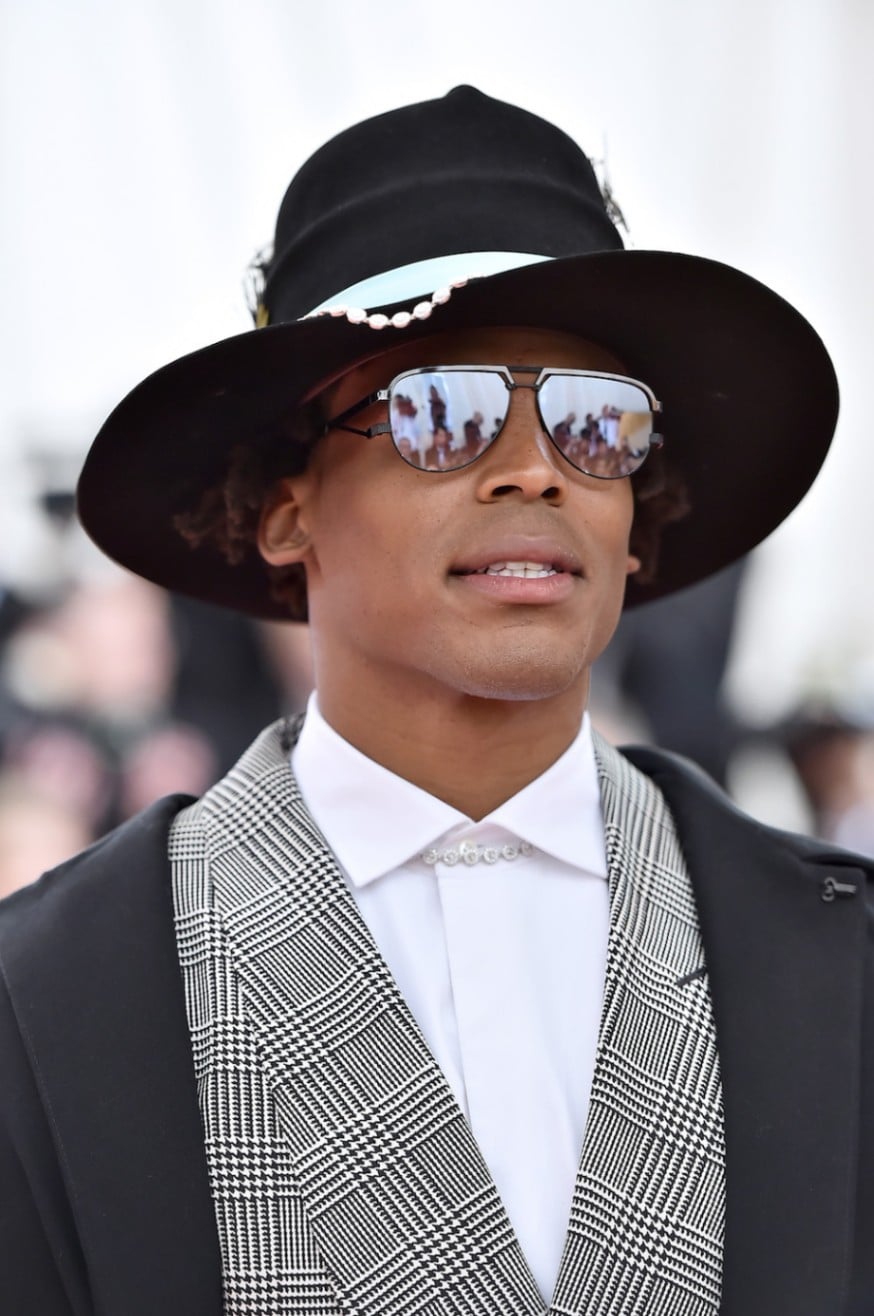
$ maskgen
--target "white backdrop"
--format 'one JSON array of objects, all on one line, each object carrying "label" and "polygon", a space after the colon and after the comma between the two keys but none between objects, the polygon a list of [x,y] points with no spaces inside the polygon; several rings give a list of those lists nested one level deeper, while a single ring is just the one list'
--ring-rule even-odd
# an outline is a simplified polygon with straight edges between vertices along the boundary
[{"label": "white backdrop", "polygon": [[770,284],[813,320],[834,355],[844,403],[836,447],[813,494],[759,554],[746,596],[731,681],[735,697],[752,715],[774,716],[803,693],[825,689],[874,701],[870,402],[874,280],[871,71],[874,61],[874,7],[866,0],[551,0],[499,5],[468,0],[322,0],[158,0],[128,6],[109,0],[2,0],[0,40],[0,255],[3,295],[0,366],[0,578],[24,574],[36,531],[26,509],[36,452],[61,455],[76,467],[104,413],[142,376],[176,355],[249,326],[241,292],[241,271],[255,248],[269,239],[278,202],[295,167],[321,142],[356,119],[469,82],[553,119],[597,157],[607,150],[610,179],[638,247],[675,248],[729,261]]}]

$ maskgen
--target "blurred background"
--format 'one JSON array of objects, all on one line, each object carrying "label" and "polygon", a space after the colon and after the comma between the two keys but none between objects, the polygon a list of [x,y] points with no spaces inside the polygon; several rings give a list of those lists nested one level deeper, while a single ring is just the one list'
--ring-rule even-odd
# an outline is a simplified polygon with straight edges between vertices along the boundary
[{"label": "blurred background", "polygon": [[310,681],[306,633],[300,627],[260,627],[199,605],[170,599],[101,559],[75,525],[71,493],[88,444],[110,408],[141,378],[173,357],[250,327],[242,290],[243,268],[269,238],[279,202],[293,171],[325,139],[360,118],[470,82],[554,120],[598,160],[627,219],[631,246],[689,251],[734,264],[784,294],[815,324],[833,354],[843,394],[837,441],[813,493],[764,547],[711,583],[629,616],[598,675],[593,698],[595,719],[614,740],[651,739],[696,757],[757,816],[874,852],[874,616],[872,589],[870,357],[874,343],[870,70],[874,62],[874,9],[867,0],[545,0],[538,5],[382,0],[371,6],[336,0],[309,7],[289,0],[153,0],[122,7],[107,0],[1,0],[0,16],[0,271],[0,891],[13,889],[168,790],[203,791],[274,715],[303,707]]}]

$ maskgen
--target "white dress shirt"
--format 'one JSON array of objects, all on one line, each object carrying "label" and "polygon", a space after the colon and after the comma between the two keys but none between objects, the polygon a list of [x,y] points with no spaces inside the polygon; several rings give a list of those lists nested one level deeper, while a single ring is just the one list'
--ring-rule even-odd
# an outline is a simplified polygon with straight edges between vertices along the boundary
[{"label": "white dress shirt", "polygon": [[[589,1104],[604,981],[609,920],[603,824],[588,714],[574,743],[548,770],[478,823],[360,753],[326,724],[313,694],[291,762],[306,805],[336,856],[363,918],[472,1129],[544,1300],[550,1301],[559,1267]],[[475,864],[451,859],[465,843],[481,852]],[[505,859],[503,846],[517,849],[522,841],[532,852]],[[432,848],[442,853],[435,864],[421,858]]]}]

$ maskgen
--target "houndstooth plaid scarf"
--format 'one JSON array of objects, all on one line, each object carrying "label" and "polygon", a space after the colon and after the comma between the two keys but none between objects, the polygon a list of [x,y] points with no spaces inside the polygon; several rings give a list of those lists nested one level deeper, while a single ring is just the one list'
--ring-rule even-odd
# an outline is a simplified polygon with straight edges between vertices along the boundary
[{"label": "houndstooth plaid scarf", "polygon": [[[286,730],[281,723],[265,731],[227,777],[177,818],[171,837],[176,924],[211,1187],[223,1261],[226,1316],[536,1316],[545,1308],[475,1140],[368,931],[327,845],[306,811],[289,765]],[[610,929],[604,998],[591,1105],[551,1316],[713,1316],[719,1307],[724,1209],[724,1161],[721,1091],[716,1041],[693,895],[670,813],[653,783],[598,738],[610,895]]]}]

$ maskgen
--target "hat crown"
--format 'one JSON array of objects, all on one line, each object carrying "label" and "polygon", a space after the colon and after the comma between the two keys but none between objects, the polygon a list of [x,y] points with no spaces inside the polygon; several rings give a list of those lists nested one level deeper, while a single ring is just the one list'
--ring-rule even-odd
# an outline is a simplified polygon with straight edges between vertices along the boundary
[{"label": "hat crown", "polygon": [[471,87],[462,85],[441,98],[387,112],[351,127],[327,142],[302,166],[287,189],[279,211],[272,257],[266,271],[264,298],[272,322],[297,319],[347,287],[396,267],[462,252],[507,251],[558,257],[622,248],[622,239],[608,215],[592,165],[582,151],[562,130],[526,110],[494,99]]}]

